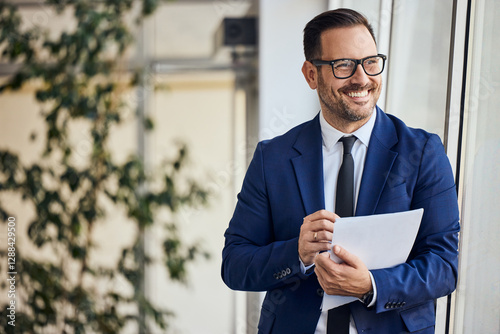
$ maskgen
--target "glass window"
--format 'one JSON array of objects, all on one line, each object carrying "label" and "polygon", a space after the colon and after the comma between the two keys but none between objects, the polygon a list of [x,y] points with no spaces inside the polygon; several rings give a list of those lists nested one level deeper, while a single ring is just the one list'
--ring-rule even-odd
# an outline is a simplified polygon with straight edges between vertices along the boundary
[{"label": "glass window", "polygon": [[391,42],[388,63],[388,92],[385,111],[402,119],[409,126],[421,128],[437,134],[444,140],[444,130],[446,105],[451,26],[453,9],[453,1],[449,0],[444,1],[426,0],[419,1],[407,0],[397,0],[393,2],[392,15]]},{"label": "glass window", "polygon": [[461,251],[459,280],[456,297],[456,309],[454,317],[454,333],[500,333],[500,226],[499,222],[500,212],[500,131],[500,114],[497,109],[500,104],[500,64],[497,60],[500,49],[500,40],[497,35],[500,28],[500,2],[492,0],[475,2],[473,10],[470,44],[470,66],[465,115],[464,140],[463,144],[461,188],[462,216]]}]

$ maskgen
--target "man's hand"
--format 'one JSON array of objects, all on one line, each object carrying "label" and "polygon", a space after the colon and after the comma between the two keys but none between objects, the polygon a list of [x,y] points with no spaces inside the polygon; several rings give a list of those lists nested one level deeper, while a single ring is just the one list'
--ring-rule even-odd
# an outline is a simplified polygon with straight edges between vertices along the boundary
[{"label": "man's hand", "polygon": [[360,298],[369,291],[372,291],[372,285],[369,272],[365,264],[356,256],[348,252],[336,244],[333,249],[335,255],[336,255],[345,262],[338,264],[330,259],[329,253],[323,253],[318,255],[315,260],[315,271],[319,282],[325,292],[330,295],[337,295],[352,296]]},{"label": "man's hand", "polygon": [[300,258],[306,267],[315,262],[315,257],[322,251],[330,250],[334,223],[336,218],[340,218],[335,214],[325,210],[320,210],[304,218],[303,223],[301,227],[298,244],[298,248]]}]

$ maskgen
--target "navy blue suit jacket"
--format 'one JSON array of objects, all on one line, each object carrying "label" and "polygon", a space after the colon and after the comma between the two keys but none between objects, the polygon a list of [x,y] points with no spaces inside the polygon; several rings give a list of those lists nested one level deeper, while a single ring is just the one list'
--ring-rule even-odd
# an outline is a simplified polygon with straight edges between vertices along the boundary
[{"label": "navy blue suit jacket", "polygon": [[[369,144],[356,209],[357,216],[397,212],[424,207],[423,219],[410,255],[406,263],[390,268],[371,271],[377,287],[378,297],[374,307],[368,308],[358,302],[351,303],[350,308],[359,333],[402,333],[407,332],[434,333],[435,313],[435,299],[449,294],[455,289],[457,277],[459,216],[455,185],[450,164],[439,137],[419,129],[411,129],[394,116],[388,115],[377,107],[377,117]],[[298,238],[303,217],[325,208],[324,201],[322,150],[322,139],[318,115],[312,120],[300,125],[281,136],[258,144],[244,181],[233,216],[225,235],[225,246],[223,250],[222,278],[231,289],[249,291],[267,291],[262,307],[258,333],[288,333],[313,334],[319,318],[323,293],[315,274],[307,275],[301,273],[298,252]]]}]

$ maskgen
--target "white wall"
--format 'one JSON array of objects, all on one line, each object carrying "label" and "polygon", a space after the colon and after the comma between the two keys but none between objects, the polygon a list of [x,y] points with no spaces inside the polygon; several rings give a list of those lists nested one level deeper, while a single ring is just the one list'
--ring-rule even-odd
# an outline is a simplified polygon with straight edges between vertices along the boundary
[{"label": "white wall", "polygon": [[320,13],[327,9],[328,2],[324,0],[303,1],[299,0],[276,0],[268,1],[260,0],[259,29],[259,92],[260,96],[259,107],[259,139],[267,139],[283,133],[294,126],[310,119],[319,112],[319,105],[316,92],[310,89],[302,75],[301,69],[304,59],[302,42],[303,30],[307,22]]}]

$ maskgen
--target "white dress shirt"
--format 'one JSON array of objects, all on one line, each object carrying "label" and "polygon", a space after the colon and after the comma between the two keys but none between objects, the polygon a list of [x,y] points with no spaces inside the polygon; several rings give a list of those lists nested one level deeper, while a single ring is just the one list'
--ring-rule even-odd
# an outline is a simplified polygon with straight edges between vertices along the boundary
[{"label": "white dress shirt", "polygon": [[[325,209],[328,211],[335,212],[336,189],[338,173],[342,162],[343,150],[343,144],[338,140],[344,136],[348,136],[351,134],[344,134],[330,125],[325,119],[322,111],[320,117],[320,122],[322,137],[322,142],[324,185]],[[358,138],[353,145],[351,152],[354,162],[354,193],[355,197],[354,208],[355,211],[363,170],[368,146],[376,117],[376,110],[374,110],[368,122],[352,134]],[[327,316],[329,310],[322,310],[316,329],[315,334],[326,334]],[[349,333],[354,334],[358,333],[351,315]],[[374,280],[370,272],[374,292],[374,296],[370,306],[374,304],[376,300],[376,288]]]}]

